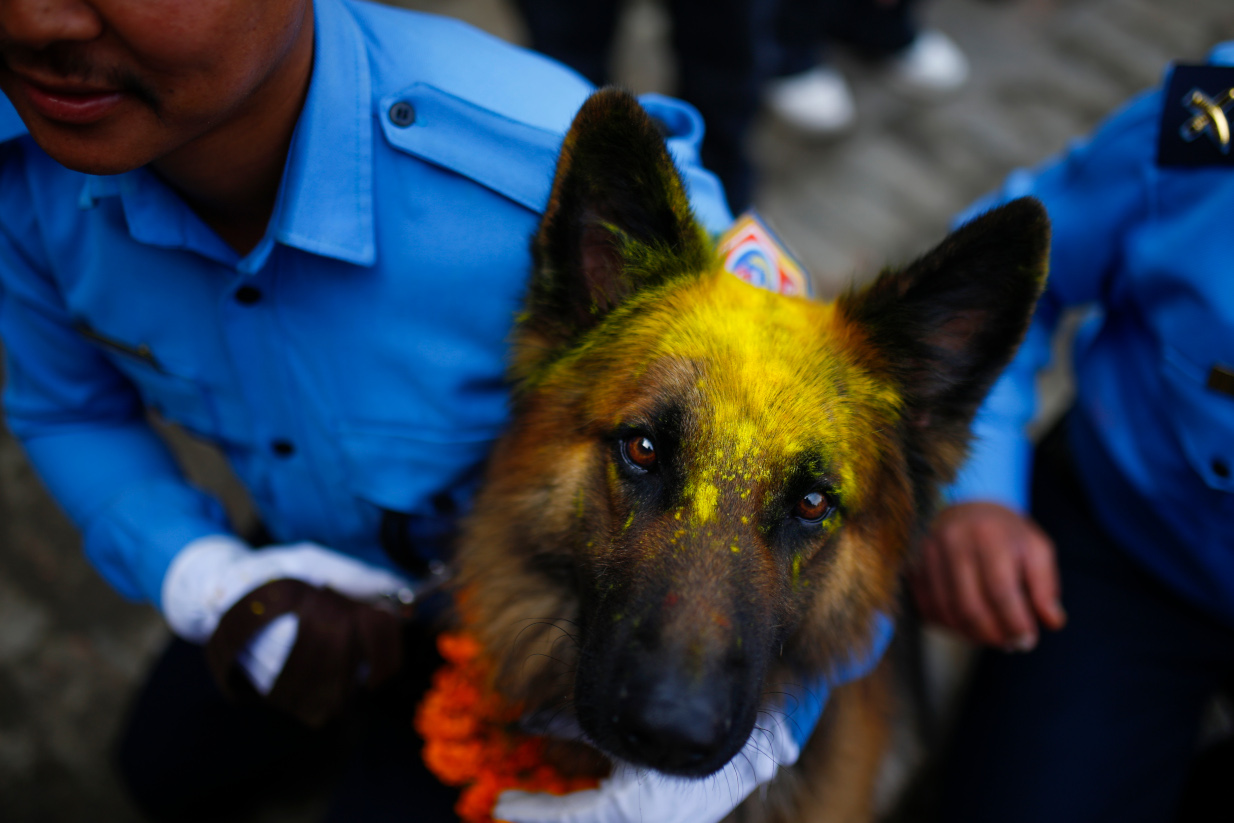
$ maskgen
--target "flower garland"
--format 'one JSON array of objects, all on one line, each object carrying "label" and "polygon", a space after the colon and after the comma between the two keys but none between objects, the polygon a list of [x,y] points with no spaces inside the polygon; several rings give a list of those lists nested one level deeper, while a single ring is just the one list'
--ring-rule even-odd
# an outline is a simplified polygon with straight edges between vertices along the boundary
[{"label": "flower garland", "polygon": [[429,770],[445,784],[463,788],[455,810],[464,823],[494,823],[492,812],[499,794],[506,789],[563,794],[596,787],[599,780],[593,777],[565,777],[544,760],[545,738],[526,734],[517,728],[523,707],[509,704],[496,694],[486,691],[488,669],[482,657],[480,643],[466,633],[442,633],[437,640],[438,650],[446,663],[433,675],[432,685],[416,712],[415,727],[425,742],[422,758]]}]

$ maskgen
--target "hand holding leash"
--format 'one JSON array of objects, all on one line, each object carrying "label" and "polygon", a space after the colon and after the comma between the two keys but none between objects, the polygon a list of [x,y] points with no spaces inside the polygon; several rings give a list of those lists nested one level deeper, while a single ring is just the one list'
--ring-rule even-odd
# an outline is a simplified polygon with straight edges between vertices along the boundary
[{"label": "hand holding leash", "polygon": [[162,609],[174,633],[191,642],[207,643],[207,656],[216,678],[226,689],[240,673],[274,704],[313,726],[321,724],[338,711],[359,682],[372,688],[380,684],[400,668],[402,651],[400,619],[393,611],[365,603],[410,592],[409,583],[398,576],[311,543],[278,546],[256,551],[231,536],[214,535],[191,542],[175,559],[163,583]]},{"label": "hand holding leash", "polygon": [[951,506],[939,515],[922,547],[921,561],[911,578],[914,596],[924,617],[959,632],[972,641],[1022,651],[1029,651],[1037,643],[1038,621],[1048,629],[1061,629],[1067,618],[1059,602],[1060,583],[1052,542],[1033,521],[997,503],[972,502]]}]

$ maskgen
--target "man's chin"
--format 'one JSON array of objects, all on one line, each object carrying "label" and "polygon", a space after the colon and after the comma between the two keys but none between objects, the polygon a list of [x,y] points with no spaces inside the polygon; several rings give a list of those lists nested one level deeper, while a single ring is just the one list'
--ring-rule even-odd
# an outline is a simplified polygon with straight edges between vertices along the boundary
[{"label": "man's chin", "polygon": [[146,165],[148,161],[134,161],[108,154],[99,155],[96,151],[62,151],[48,150],[46,146],[41,146],[48,155],[59,164],[72,171],[93,175],[115,175],[124,173]]},{"label": "man's chin", "polygon": [[132,134],[115,134],[118,129],[95,126],[75,127],[38,122],[36,118],[24,118],[32,138],[47,155],[66,168],[81,173],[96,175],[111,175],[120,174],[146,165],[158,156],[157,152],[139,144]]}]

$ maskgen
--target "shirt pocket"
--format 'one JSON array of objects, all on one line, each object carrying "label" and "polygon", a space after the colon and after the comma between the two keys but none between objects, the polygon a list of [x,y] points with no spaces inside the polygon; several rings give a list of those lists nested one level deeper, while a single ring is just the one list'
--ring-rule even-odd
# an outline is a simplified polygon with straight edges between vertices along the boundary
[{"label": "shirt pocket", "polygon": [[433,561],[445,561],[451,556],[461,516],[469,510],[485,460],[491,448],[494,436],[445,436],[434,439],[387,432],[353,429],[340,434],[337,439],[343,451],[347,488],[357,501],[360,532],[376,537],[386,556],[407,572],[420,576],[430,573]]},{"label": "shirt pocket", "polygon": [[1234,492],[1234,397],[1210,385],[1214,367],[1221,365],[1228,369],[1233,363],[1220,364],[1216,363],[1200,364],[1167,342],[1162,347],[1162,374],[1169,396],[1163,400],[1176,437],[1188,462],[1210,488],[1226,492]]},{"label": "shirt pocket", "polygon": [[99,331],[86,324],[78,324],[77,329],[80,334],[102,349],[113,363],[137,387],[145,405],[161,417],[182,427],[194,434],[210,440],[216,439],[218,427],[208,392],[193,379],[184,375],[184,369],[170,365],[146,343],[130,343],[119,338]]},{"label": "shirt pocket", "polygon": [[381,509],[409,514],[426,514],[442,508],[440,501],[443,494],[451,497],[457,509],[465,508],[467,501],[458,497],[469,494],[475,483],[475,479],[496,438],[496,432],[458,433],[454,432],[426,433],[418,429],[415,434],[367,429],[345,429],[337,435],[343,454],[347,483],[353,495]]}]

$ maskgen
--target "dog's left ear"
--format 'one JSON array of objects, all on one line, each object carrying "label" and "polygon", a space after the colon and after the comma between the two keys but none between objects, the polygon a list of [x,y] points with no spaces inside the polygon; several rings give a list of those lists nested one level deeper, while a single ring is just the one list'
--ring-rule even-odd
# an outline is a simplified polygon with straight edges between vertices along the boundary
[{"label": "dog's left ear", "polygon": [[526,342],[543,352],[568,343],[597,323],[631,294],[680,276],[705,271],[710,261],[711,247],[704,229],[694,218],[684,186],[668,152],[660,128],[631,94],[612,87],[595,92],[581,107],[564,141],[549,204],[533,243],[534,270],[520,332],[539,339]]},{"label": "dog's left ear", "polygon": [[949,235],[939,246],[903,270],[883,273],[868,289],[843,296],[838,303],[847,316],[862,326],[903,392],[905,418],[927,468],[941,480],[948,481],[963,456],[972,419],[996,378],[1008,363],[1023,338],[1045,281],[1049,249],[1049,220],[1043,205],[1033,198],[1022,198],[982,215]]}]

